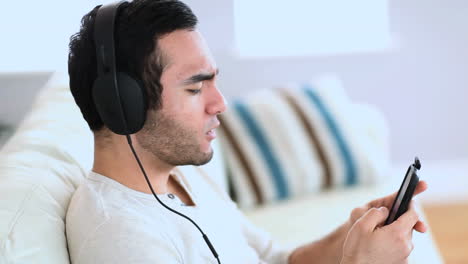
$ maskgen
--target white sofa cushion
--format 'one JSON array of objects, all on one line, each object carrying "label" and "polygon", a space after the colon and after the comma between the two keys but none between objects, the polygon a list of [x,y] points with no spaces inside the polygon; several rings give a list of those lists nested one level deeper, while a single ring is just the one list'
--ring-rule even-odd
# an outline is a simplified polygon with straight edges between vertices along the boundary
[{"label": "white sofa cushion", "polygon": [[92,165],[93,142],[92,135],[74,103],[67,85],[55,85],[57,79],[53,79],[48,88],[40,93],[30,113],[1,151],[0,156],[0,185],[2,197],[0,201],[0,253],[1,263],[69,263],[65,234],[65,226],[64,219],[70,198],[79,183]]}]

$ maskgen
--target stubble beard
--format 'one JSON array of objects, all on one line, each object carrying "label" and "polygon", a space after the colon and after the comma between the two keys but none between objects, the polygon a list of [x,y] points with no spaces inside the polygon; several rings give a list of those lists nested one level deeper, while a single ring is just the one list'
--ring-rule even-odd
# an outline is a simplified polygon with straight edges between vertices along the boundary
[{"label": "stubble beard", "polygon": [[161,110],[150,110],[145,124],[140,132],[135,135],[142,148],[156,156],[160,160],[172,166],[191,165],[203,165],[209,162],[213,156],[212,150],[206,153],[202,152],[199,141],[197,137],[197,132],[187,127],[161,112]]}]

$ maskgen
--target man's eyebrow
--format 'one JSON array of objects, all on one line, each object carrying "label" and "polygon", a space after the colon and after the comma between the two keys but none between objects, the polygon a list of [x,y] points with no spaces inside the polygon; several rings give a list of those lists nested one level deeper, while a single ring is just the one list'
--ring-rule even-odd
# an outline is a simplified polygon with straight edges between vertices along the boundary
[{"label": "man's eyebrow", "polygon": [[187,85],[194,84],[203,81],[208,80],[212,80],[215,76],[219,74],[219,69],[215,69],[217,70],[213,73],[202,73],[194,75],[183,81],[184,84]]}]

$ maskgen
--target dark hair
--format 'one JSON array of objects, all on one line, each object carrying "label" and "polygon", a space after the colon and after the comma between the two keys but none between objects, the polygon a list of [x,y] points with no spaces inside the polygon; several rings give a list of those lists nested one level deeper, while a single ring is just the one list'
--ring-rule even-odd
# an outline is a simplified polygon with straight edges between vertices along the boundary
[{"label": "dark hair", "polygon": [[[163,88],[160,83],[160,78],[165,65],[164,57],[158,47],[157,41],[161,36],[181,29],[194,30],[198,21],[196,17],[188,6],[177,0],[134,0],[134,1],[122,4],[119,8],[116,20],[114,36],[115,41],[116,65],[117,71],[125,72],[134,78],[141,81],[146,90],[148,109],[157,109],[161,107],[161,94]],[[70,81],[70,89],[73,96],[91,130],[98,131],[103,127],[103,123],[95,107],[92,96],[92,85],[97,76],[97,70],[94,37],[94,21],[99,5],[82,18],[80,31],[70,38],[68,64],[68,70]]]}]

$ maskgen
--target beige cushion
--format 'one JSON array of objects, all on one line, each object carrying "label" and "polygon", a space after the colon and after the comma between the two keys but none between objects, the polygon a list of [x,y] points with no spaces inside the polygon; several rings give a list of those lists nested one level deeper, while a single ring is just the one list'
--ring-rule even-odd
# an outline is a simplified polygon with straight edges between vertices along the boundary
[{"label": "beige cushion", "polygon": [[372,184],[377,182],[389,168],[388,131],[385,120],[378,110],[369,105],[356,103],[350,99],[337,77],[329,75],[303,84],[284,85],[284,89],[272,89],[258,90],[251,93],[245,99],[232,101],[230,107],[221,117],[220,138],[223,148],[236,202],[243,208],[266,205],[312,193],[319,193],[325,189],[362,184]]}]

